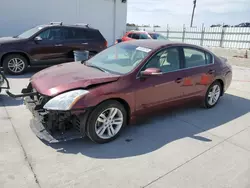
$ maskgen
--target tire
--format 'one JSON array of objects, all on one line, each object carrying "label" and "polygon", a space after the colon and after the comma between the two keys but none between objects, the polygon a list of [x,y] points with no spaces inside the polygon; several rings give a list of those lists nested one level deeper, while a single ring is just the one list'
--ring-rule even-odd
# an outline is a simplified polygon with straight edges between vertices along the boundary
[{"label": "tire", "polygon": [[[116,139],[120,134],[122,130],[125,126],[127,123],[127,113],[123,105],[117,101],[115,100],[110,100],[105,102],[104,102],[97,106],[91,113],[88,119],[86,129],[87,135],[93,142],[101,144],[107,143]],[[109,109],[117,109],[117,113],[115,115],[113,119],[109,120],[108,121],[109,114],[111,110]],[[119,126],[117,121],[117,124],[112,124],[113,123],[111,120],[116,120],[121,119],[122,117],[122,122],[119,121]],[[111,138],[110,136],[111,130],[114,130],[111,132],[115,133]],[[107,114],[106,117],[106,122],[105,124],[105,120],[104,116],[102,115]],[[98,121],[100,118],[103,122]],[[102,136],[100,136],[102,132],[103,132]],[[110,122],[112,125],[109,125]],[[112,126],[112,129],[109,127]],[[104,130],[104,131],[100,131],[100,130]],[[99,135],[98,133],[99,130]]]},{"label": "tire", "polygon": [[[23,74],[26,70],[28,66],[28,61],[24,56],[17,54],[11,54],[4,58],[3,63],[3,65],[4,73],[9,74],[7,73],[14,75],[18,75]],[[10,65],[16,64],[14,63],[19,63],[16,65],[20,65],[19,68],[16,69],[18,71],[15,71],[15,68],[16,67],[10,68]]]},{"label": "tire", "polygon": [[[222,91],[222,87],[220,82],[218,81],[216,81],[212,83],[209,87],[206,93],[203,103],[203,107],[206,108],[211,108],[215,106],[216,106],[216,105],[220,99]],[[211,103],[211,93],[213,89],[216,89],[214,88],[219,88],[215,90],[217,91],[216,94],[217,92],[216,96],[214,92],[214,95],[212,96],[214,96],[216,100],[213,100]]]}]

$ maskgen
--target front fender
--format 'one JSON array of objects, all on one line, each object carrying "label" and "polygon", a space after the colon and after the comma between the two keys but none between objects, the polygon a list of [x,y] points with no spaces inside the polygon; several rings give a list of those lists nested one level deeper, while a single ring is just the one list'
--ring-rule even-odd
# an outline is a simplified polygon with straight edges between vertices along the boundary
[{"label": "front fender", "polygon": [[130,109],[130,114],[132,114],[135,112],[135,108],[134,93],[119,94],[115,93],[105,94],[101,94],[97,91],[93,92],[89,91],[91,92],[81,98],[72,106],[72,110],[75,110],[89,108],[94,107],[107,100],[115,99],[125,101],[123,102],[127,103]]}]

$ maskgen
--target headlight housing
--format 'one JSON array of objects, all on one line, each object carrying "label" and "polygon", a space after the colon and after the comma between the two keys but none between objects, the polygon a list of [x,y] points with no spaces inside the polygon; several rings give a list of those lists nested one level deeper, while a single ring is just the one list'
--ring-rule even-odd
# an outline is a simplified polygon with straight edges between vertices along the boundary
[{"label": "headlight housing", "polygon": [[71,109],[72,107],[80,98],[90,92],[86,90],[78,89],[80,90],[75,90],[64,93],[57,96],[53,98],[46,103],[43,108],[47,110],[57,110],[66,111]]}]

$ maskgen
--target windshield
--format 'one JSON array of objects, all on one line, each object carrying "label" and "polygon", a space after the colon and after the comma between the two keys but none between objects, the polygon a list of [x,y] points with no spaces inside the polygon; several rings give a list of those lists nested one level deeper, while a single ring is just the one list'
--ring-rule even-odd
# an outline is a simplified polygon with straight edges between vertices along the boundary
[{"label": "windshield", "polygon": [[167,37],[164,36],[158,33],[150,33],[150,35],[153,39],[160,40],[168,40]]},{"label": "windshield", "polygon": [[93,66],[98,67],[103,70],[114,74],[118,74],[123,75],[128,73],[134,69],[143,59],[147,57],[151,49],[138,46],[126,43],[119,43],[117,44],[112,46],[104,50],[93,57],[86,62],[87,67],[88,66]]},{"label": "windshield", "polygon": [[141,35],[140,33],[140,39],[151,39],[150,35],[142,33]]},{"label": "windshield", "polygon": [[40,29],[41,31],[42,27],[35,27],[31,29],[26,31],[23,33],[17,36],[17,37],[22,38],[29,38],[39,31]]}]

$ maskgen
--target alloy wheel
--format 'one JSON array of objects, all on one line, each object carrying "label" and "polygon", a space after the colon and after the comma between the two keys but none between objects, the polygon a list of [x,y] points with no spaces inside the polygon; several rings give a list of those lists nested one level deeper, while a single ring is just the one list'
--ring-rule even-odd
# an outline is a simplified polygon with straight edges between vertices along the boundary
[{"label": "alloy wheel", "polygon": [[221,89],[219,85],[215,84],[214,86],[213,84],[213,88],[212,86],[209,91],[207,100],[208,104],[212,106],[217,102],[219,98],[221,93]]},{"label": "alloy wheel", "polygon": [[109,108],[103,111],[98,117],[95,124],[95,131],[98,136],[103,139],[109,139],[117,135],[122,127],[124,119],[123,120],[123,115],[120,109],[116,108],[112,107],[114,108]]},{"label": "alloy wheel", "polygon": [[25,63],[22,59],[18,58],[11,58],[13,59],[9,60],[8,65],[9,70],[13,72],[14,73],[18,73],[22,72],[25,68]]}]

